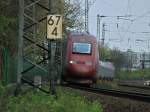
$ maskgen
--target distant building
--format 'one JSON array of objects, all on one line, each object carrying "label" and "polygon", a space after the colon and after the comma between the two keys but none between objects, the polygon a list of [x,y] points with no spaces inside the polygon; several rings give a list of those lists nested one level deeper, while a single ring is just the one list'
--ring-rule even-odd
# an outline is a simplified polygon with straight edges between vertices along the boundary
[{"label": "distant building", "polygon": [[150,68],[150,52],[148,53],[142,53],[140,56],[141,69],[142,68],[143,68],[144,65],[144,68]]},{"label": "distant building", "polygon": [[127,56],[129,60],[130,68],[132,70],[142,69],[146,68],[150,68],[150,52],[134,52],[130,50],[129,49],[126,53],[126,57]]}]

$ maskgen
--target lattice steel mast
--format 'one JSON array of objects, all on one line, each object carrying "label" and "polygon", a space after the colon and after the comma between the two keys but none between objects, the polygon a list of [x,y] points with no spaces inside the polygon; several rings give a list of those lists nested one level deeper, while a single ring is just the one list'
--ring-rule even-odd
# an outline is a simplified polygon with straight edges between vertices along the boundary
[{"label": "lattice steel mast", "polygon": [[[26,81],[27,83],[34,86],[33,82],[32,84],[31,84],[32,80],[33,80],[30,75],[29,80],[26,77],[27,74],[32,70],[36,68],[39,70],[43,71],[46,74],[48,74],[47,66],[48,66],[45,62],[44,64],[45,60],[51,59],[50,58],[50,56],[46,57],[46,59],[43,55],[43,52],[50,52],[44,45],[44,44],[46,37],[46,29],[47,15],[49,11],[50,8],[49,7],[48,0],[45,0],[45,2],[42,0],[19,0],[19,29],[18,48],[18,61],[17,80],[17,85],[15,93],[16,95],[19,93],[22,81]],[[55,58],[53,58],[55,64],[52,66],[54,66],[57,73],[58,73],[58,69],[60,69],[62,64],[62,43],[59,41],[57,41],[56,44],[56,53]],[[44,90],[43,90],[43,91],[47,92]],[[41,12],[42,10],[42,14]]]}]

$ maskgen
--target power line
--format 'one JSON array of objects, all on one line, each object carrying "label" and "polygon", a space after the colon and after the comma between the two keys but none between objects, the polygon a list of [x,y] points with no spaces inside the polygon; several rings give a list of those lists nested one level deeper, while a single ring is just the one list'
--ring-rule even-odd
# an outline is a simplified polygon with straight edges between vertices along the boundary
[{"label": "power line", "polygon": [[137,21],[139,19],[143,18],[145,15],[150,14],[150,10],[148,11],[134,19],[133,21]]},{"label": "power line", "polygon": [[[120,18],[123,18],[136,17],[138,18],[140,15],[133,15],[129,14],[131,15],[113,15],[115,16],[111,15],[101,15],[107,18],[118,18],[116,19]],[[142,16],[142,18],[149,18],[150,16]],[[90,17],[95,17],[96,18],[98,16],[90,15]]]},{"label": "power line", "polygon": [[105,0],[101,0],[102,2],[108,6],[113,8],[113,9],[118,11],[121,7],[113,7],[113,5],[107,1]]},{"label": "power line", "polygon": [[144,34],[150,34],[150,32],[145,31],[141,32],[128,31],[117,31],[105,30],[107,32],[111,32],[115,33],[122,32],[127,33],[125,32],[135,34],[141,33]]}]

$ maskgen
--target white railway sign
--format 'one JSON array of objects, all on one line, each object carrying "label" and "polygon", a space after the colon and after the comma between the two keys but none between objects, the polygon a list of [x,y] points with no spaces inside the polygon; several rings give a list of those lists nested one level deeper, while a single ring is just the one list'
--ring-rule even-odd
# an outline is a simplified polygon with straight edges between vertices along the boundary
[{"label": "white railway sign", "polygon": [[62,15],[48,15],[47,18],[47,39],[61,39],[62,37]]}]

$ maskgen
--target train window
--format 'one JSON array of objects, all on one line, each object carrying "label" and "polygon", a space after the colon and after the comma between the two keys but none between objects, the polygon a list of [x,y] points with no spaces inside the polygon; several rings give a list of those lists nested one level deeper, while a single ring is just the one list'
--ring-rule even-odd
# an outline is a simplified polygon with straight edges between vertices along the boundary
[{"label": "train window", "polygon": [[87,43],[73,43],[73,53],[77,53],[86,54],[91,54],[91,44]]}]

